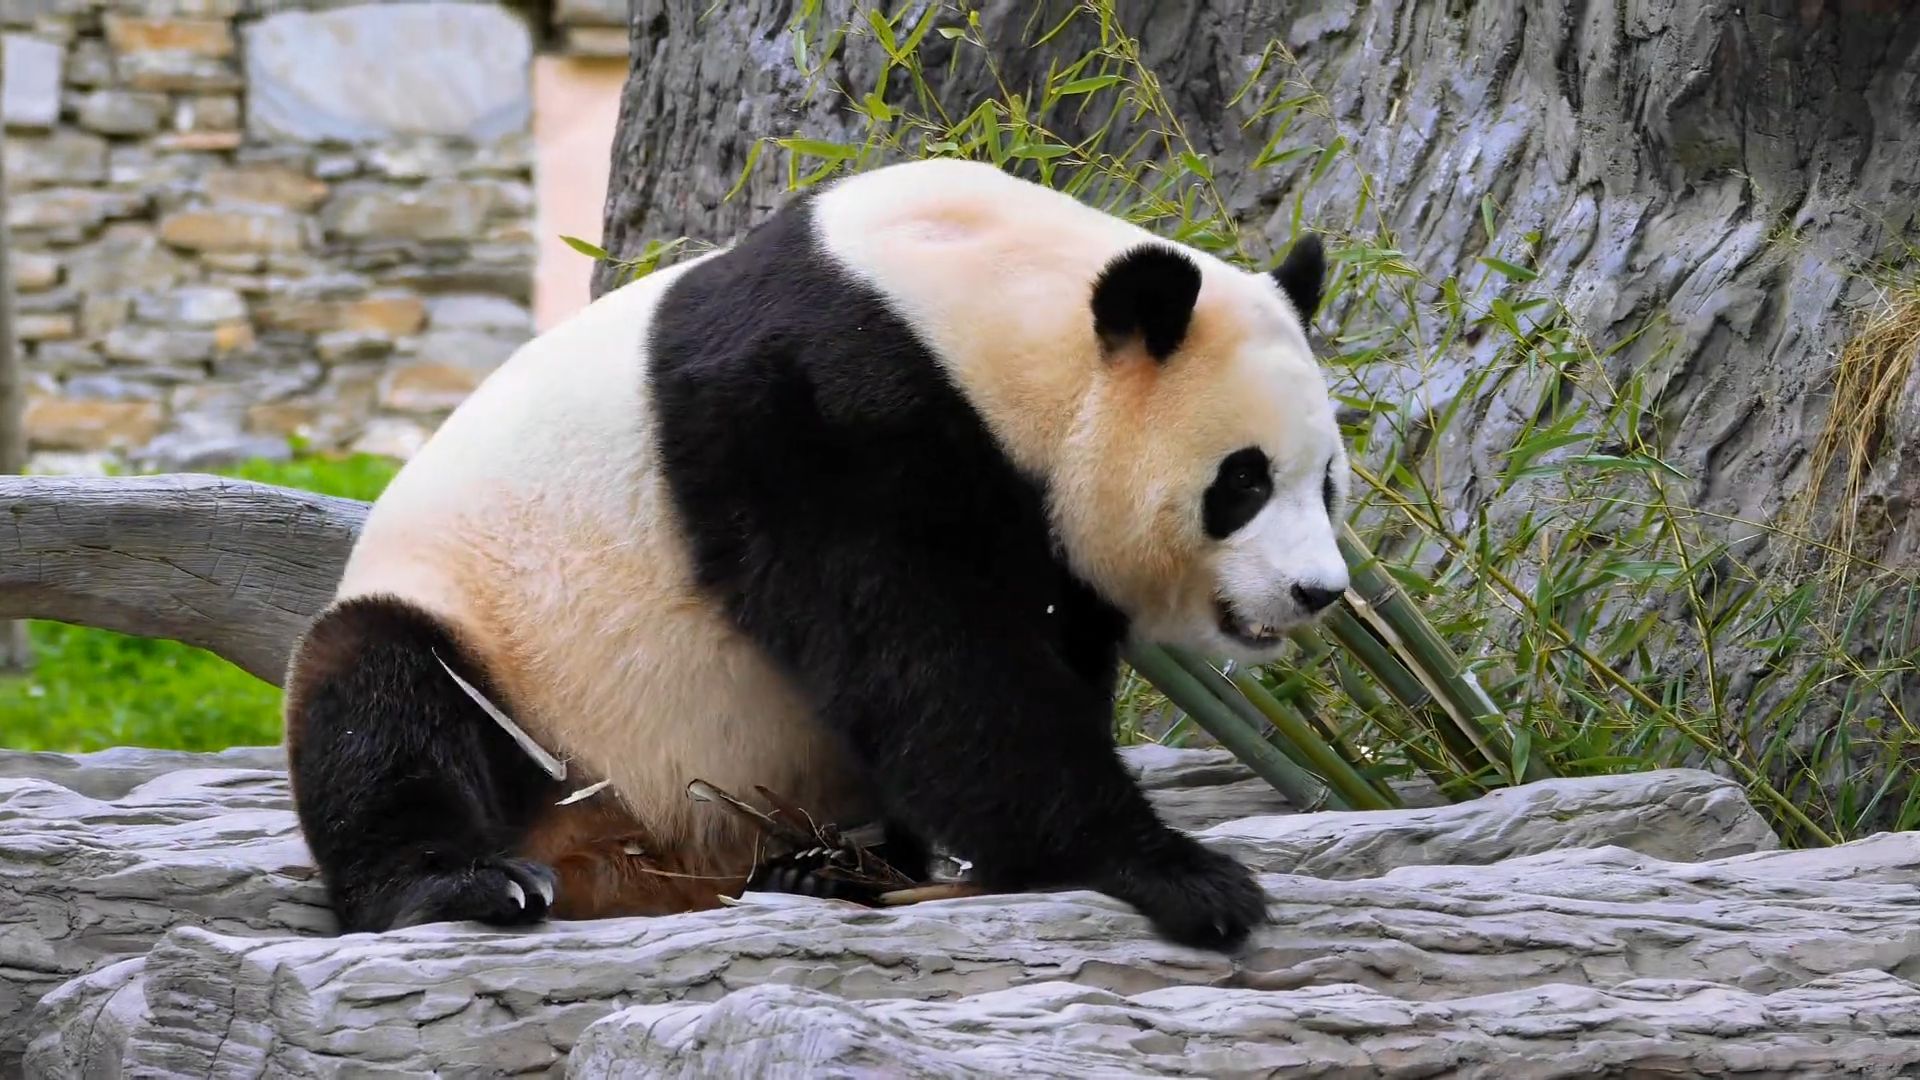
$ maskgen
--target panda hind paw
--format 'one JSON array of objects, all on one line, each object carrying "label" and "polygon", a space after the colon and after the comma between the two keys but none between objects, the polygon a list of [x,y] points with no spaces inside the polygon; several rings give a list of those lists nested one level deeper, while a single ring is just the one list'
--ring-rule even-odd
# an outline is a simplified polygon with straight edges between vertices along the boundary
[{"label": "panda hind paw", "polygon": [[879,905],[886,886],[834,874],[824,859],[798,855],[770,861],[764,864],[753,874],[745,888],[749,891],[806,896],[844,901],[870,907]]},{"label": "panda hind paw", "polygon": [[496,926],[515,926],[536,923],[545,918],[556,897],[557,879],[552,869],[537,861],[517,858],[485,858],[465,870],[432,874],[421,878],[408,888],[390,928],[395,929],[429,923],[468,920]]}]

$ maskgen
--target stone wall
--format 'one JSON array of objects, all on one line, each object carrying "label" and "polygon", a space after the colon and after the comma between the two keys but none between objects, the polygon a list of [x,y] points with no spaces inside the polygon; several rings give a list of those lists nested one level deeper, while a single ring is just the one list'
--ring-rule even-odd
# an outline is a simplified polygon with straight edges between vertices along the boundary
[{"label": "stone wall", "polygon": [[285,456],[291,437],[321,447],[406,455],[489,368],[528,336],[535,247],[529,64],[536,49],[625,55],[624,4],[564,2],[553,12],[489,3],[358,3],[270,0],[4,0],[6,173],[20,334],[30,386],[26,417],[34,469],[64,472],[118,461],[144,468],[198,468],[252,455]]}]

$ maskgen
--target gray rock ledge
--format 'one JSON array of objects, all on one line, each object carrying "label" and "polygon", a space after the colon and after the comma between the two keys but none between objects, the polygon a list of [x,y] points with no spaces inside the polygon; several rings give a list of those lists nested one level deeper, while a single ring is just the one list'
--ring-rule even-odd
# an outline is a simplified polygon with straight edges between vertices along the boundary
[{"label": "gray rock ledge", "polygon": [[459,923],[339,938],[297,832],[277,749],[190,755],[118,750],[96,755],[0,754],[0,1073],[34,1076],[658,1075],[879,1074],[1164,1075],[1199,1068],[1207,1074],[1567,1076],[1677,1068],[1687,1075],[1888,1075],[1920,1063],[1920,895],[1920,839],[1893,833],[1822,851],[1784,851],[1734,783],[1689,769],[1542,783],[1459,804],[1379,813],[1296,814],[1222,751],[1128,750],[1128,762],[1168,818],[1262,870],[1275,922],[1234,958],[1164,944],[1128,906],[1087,890],[964,899],[881,912],[795,897],[751,895],[737,908],[666,918],[553,924],[513,933]]},{"label": "gray rock ledge", "polygon": [[1383,1077],[1416,1076],[1532,1080],[1622,1075],[1727,1076],[1786,1079],[1811,1075],[1889,1075],[1920,1058],[1920,989],[1877,970],[1809,981],[1792,989],[1761,995],[1696,980],[1637,980],[1602,989],[1558,985],[1430,1002],[1338,984],[1281,993],[1179,986],[1127,996],[1068,982],[1036,983],[951,1001],[853,1000],[798,986],[762,984],[711,1002],[676,1002],[627,1008],[589,1026],[569,1058],[569,1077],[758,1076],[783,1068],[807,1075],[879,1075],[897,1078],[1175,1076]]}]

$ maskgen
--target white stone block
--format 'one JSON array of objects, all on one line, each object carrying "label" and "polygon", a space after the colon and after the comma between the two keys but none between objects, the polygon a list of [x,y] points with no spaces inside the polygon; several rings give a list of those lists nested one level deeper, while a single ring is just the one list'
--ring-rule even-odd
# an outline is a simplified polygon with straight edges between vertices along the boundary
[{"label": "white stone block", "polygon": [[458,136],[487,141],[523,132],[529,127],[531,38],[523,22],[499,6],[438,3],[382,3],[318,12],[285,12],[264,19],[245,30],[247,125],[255,138],[306,141],[370,142],[408,135]]},{"label": "white stone block", "polygon": [[0,101],[0,116],[8,128],[42,128],[51,126],[58,120],[64,51],[61,44],[23,34],[7,34],[0,38]]}]

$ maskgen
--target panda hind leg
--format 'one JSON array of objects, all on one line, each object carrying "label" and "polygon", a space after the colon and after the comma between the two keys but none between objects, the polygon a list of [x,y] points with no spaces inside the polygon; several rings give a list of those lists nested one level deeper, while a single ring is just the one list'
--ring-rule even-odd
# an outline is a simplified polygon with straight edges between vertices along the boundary
[{"label": "panda hind leg", "polygon": [[444,662],[511,715],[481,666],[444,621],[400,599],[375,596],[338,602],[316,620],[297,648],[286,689],[287,750],[298,820],[327,886],[342,932],[379,931],[431,922],[473,920],[496,925],[526,924],[545,917],[555,898],[556,874],[545,863],[517,856],[518,841],[540,808],[553,802],[558,785],[449,676]]},{"label": "panda hind leg", "polygon": [[[909,886],[876,884],[835,874],[826,851],[797,852],[759,865],[746,885],[747,890],[835,899],[871,906],[879,905],[884,894]],[[869,856],[882,862],[911,881],[919,882],[927,877],[931,863],[931,851],[921,838],[898,822],[888,822],[881,842],[867,849]]]},{"label": "panda hind leg", "polygon": [[611,792],[602,792],[575,803],[547,808],[530,828],[519,849],[524,856],[554,869],[560,889],[549,914],[563,920],[674,914],[720,907],[724,898],[738,894],[747,875],[717,871],[709,860],[689,858],[691,853],[662,841],[621,805]]}]

